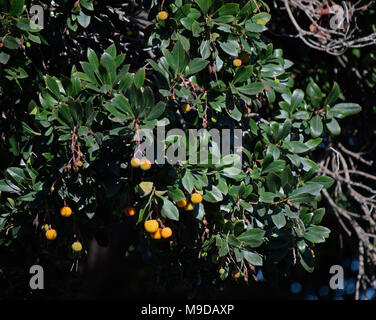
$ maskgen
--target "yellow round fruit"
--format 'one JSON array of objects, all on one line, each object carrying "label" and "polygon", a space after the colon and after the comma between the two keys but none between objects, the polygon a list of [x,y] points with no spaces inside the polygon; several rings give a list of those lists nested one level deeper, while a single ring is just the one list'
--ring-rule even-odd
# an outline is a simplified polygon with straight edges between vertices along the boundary
[{"label": "yellow round fruit", "polygon": [[151,162],[148,160],[146,159],[142,161],[140,165],[141,170],[146,171],[150,169],[151,167]]},{"label": "yellow round fruit", "polygon": [[145,221],[144,226],[145,230],[149,233],[153,233],[159,230],[159,224],[156,219],[155,221],[153,218],[153,220],[149,220]]},{"label": "yellow round fruit", "polygon": [[184,208],[186,211],[193,211],[195,206],[191,202],[187,204]]},{"label": "yellow round fruit", "polygon": [[177,206],[181,208],[185,207],[186,206],[188,202],[187,199],[183,199],[185,200],[181,200],[177,202]]},{"label": "yellow round fruit", "polygon": [[219,274],[222,275],[225,273],[225,270],[222,268],[219,269]]},{"label": "yellow round fruit", "polygon": [[240,59],[234,59],[233,61],[233,65],[236,67],[238,67],[242,65],[242,60]]},{"label": "yellow round fruit", "polygon": [[48,240],[55,240],[57,236],[57,233],[55,229],[50,229],[46,231],[45,235]]},{"label": "yellow round fruit", "polygon": [[141,160],[135,157],[133,157],[130,162],[130,163],[133,168],[137,168],[140,167],[141,163]]},{"label": "yellow round fruit", "polygon": [[42,228],[41,226],[42,231],[47,232],[49,229],[50,228],[48,224],[44,224],[43,226],[42,224]]},{"label": "yellow round fruit", "polygon": [[136,213],[136,209],[133,207],[127,207],[124,211],[125,215],[128,216],[134,216]]},{"label": "yellow round fruit", "polygon": [[168,13],[165,11],[160,11],[157,16],[159,20],[163,20],[162,21],[167,19],[168,17]]},{"label": "yellow round fruit", "polygon": [[158,229],[156,232],[152,233],[150,233],[150,236],[154,239],[161,239],[162,235],[161,234],[161,230],[163,229],[159,228]]},{"label": "yellow round fruit", "polygon": [[74,242],[72,245],[72,249],[74,252],[78,252],[82,251],[82,247],[83,248],[81,243],[78,241]]},{"label": "yellow round fruit", "polygon": [[161,232],[161,236],[165,239],[166,239],[172,236],[172,232],[171,228],[167,227],[163,228]]},{"label": "yellow round fruit", "polygon": [[189,112],[191,108],[189,104],[185,104],[183,105],[182,105],[181,109],[184,113]]},{"label": "yellow round fruit", "polygon": [[65,206],[61,208],[60,212],[61,216],[66,217],[70,217],[72,213],[72,209],[68,206]]},{"label": "yellow round fruit", "polygon": [[197,193],[192,194],[191,197],[191,201],[194,205],[195,204],[202,202],[203,199],[201,194],[200,194],[196,192]]}]

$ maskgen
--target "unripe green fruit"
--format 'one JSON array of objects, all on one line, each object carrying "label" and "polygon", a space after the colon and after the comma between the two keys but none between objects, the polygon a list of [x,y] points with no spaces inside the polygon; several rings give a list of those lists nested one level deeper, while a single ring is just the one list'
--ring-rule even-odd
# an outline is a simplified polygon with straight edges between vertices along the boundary
[{"label": "unripe green fruit", "polygon": [[226,272],[225,271],[222,267],[219,271],[219,274],[222,275]]}]

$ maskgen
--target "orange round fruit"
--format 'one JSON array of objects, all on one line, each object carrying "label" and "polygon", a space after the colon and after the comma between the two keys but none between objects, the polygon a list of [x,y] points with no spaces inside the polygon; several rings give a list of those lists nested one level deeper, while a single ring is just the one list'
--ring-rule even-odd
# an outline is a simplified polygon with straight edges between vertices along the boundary
[{"label": "orange round fruit", "polygon": [[165,11],[160,11],[157,16],[159,20],[163,20],[162,21],[167,19],[168,17],[168,13]]},{"label": "orange round fruit", "polygon": [[149,233],[153,233],[159,230],[159,224],[156,219],[155,221],[153,218],[153,220],[149,220],[145,221],[144,226],[145,230]]},{"label": "orange round fruit", "polygon": [[50,229],[46,231],[45,235],[48,240],[55,240],[57,236],[57,233],[55,229]]},{"label": "orange round fruit", "polygon": [[78,241],[74,242],[72,245],[72,249],[74,252],[78,252],[82,251],[82,247],[83,248],[81,243]]},{"label": "orange round fruit", "polygon": [[158,229],[156,232],[152,233],[150,233],[150,236],[154,239],[161,239],[162,235],[161,234],[161,230],[163,229],[159,228]]},{"label": "orange round fruit", "polygon": [[172,232],[171,228],[167,227],[163,228],[161,232],[161,236],[165,239],[170,237],[172,236]]},{"label": "orange round fruit", "polygon": [[140,167],[141,164],[141,160],[135,157],[134,156],[131,160],[131,162],[130,162],[132,167],[135,168]]},{"label": "orange round fruit", "polygon": [[141,170],[146,171],[150,169],[151,167],[151,162],[148,160],[146,159],[142,161],[140,165]]},{"label": "orange round fruit", "polygon": [[83,162],[81,160],[77,160],[79,161],[76,161],[76,165],[79,167],[82,167],[83,166]]},{"label": "orange round fruit", "polygon": [[195,204],[202,202],[203,199],[201,194],[196,192],[197,193],[192,194],[191,197],[191,201],[194,205]]},{"label": "orange round fruit", "polygon": [[233,60],[233,64],[236,68],[237,67],[241,66],[242,62],[242,60],[240,59],[235,59]]},{"label": "orange round fruit", "polygon": [[193,211],[195,206],[191,202],[187,204],[184,209],[187,211]]},{"label": "orange round fruit", "polygon": [[181,109],[184,113],[189,112],[191,108],[189,104],[185,104],[183,105],[182,105]]},{"label": "orange round fruit", "polygon": [[124,212],[126,216],[134,216],[136,213],[136,209],[133,207],[127,207]]},{"label": "orange round fruit", "polygon": [[65,206],[61,208],[60,212],[61,216],[66,217],[70,217],[72,213],[72,209],[68,206]]},{"label": "orange round fruit", "polygon": [[186,206],[188,202],[187,199],[183,199],[185,200],[181,200],[177,202],[177,206],[181,208],[185,207]]}]

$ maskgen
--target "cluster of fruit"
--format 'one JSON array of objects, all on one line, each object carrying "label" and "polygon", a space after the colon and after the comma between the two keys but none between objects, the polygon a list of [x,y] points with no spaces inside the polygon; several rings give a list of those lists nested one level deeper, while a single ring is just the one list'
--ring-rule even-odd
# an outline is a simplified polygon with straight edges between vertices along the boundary
[{"label": "cluster of fruit", "polygon": [[165,227],[161,228],[157,220],[153,219],[145,221],[144,226],[145,229],[150,235],[153,239],[159,239],[163,238],[166,239],[172,236],[172,229],[168,227]]},{"label": "cluster of fruit", "polygon": [[140,159],[136,157],[133,157],[130,162],[132,167],[135,168],[141,167],[141,170],[146,171],[150,169],[151,167],[151,162],[147,159]]},{"label": "cluster of fruit", "polygon": [[[51,240],[55,240],[57,237],[57,231],[47,224],[43,224],[45,225],[42,225],[42,229],[45,233],[45,235],[46,239]],[[65,206],[60,209],[60,212],[61,216],[66,217],[70,217],[72,214],[72,210],[69,206]],[[77,253],[82,251],[83,247],[81,243],[82,242],[76,241],[72,244],[72,250]]]},{"label": "cluster of fruit", "polygon": [[184,199],[180,201],[177,202],[177,206],[181,208],[183,208],[187,211],[191,211],[194,210],[196,204],[201,203],[203,199],[201,194],[197,192],[196,192],[192,194],[189,202],[188,199]]}]

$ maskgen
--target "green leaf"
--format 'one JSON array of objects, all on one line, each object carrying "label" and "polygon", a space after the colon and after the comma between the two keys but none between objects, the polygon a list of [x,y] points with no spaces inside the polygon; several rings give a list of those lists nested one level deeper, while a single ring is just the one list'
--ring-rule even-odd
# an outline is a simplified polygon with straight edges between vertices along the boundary
[{"label": "green leaf", "polygon": [[317,224],[321,223],[322,220],[325,214],[325,208],[318,208],[320,209],[316,209],[313,213],[312,224]]},{"label": "green leaf", "polygon": [[134,116],[132,109],[127,99],[122,95],[117,94],[109,103],[105,104],[105,108],[113,115],[118,118],[123,120],[133,118]]},{"label": "green leaf", "polygon": [[84,28],[87,28],[89,26],[91,19],[91,17],[87,15],[86,16],[82,10],[81,10],[77,19],[79,24]]},{"label": "green leaf", "polygon": [[251,77],[253,69],[253,66],[250,65],[250,66],[241,67],[237,70],[233,80],[233,84],[240,83],[238,82],[243,82],[247,81]]},{"label": "green leaf", "polygon": [[146,181],[142,181],[138,186],[139,187],[138,192],[142,198],[148,195],[152,192],[153,188],[153,182]]},{"label": "green leaf", "polygon": [[116,66],[115,62],[113,58],[109,53],[105,52],[101,57],[101,59],[100,61],[107,71],[109,81],[104,82],[107,84],[108,84],[112,85],[114,82],[116,78]]},{"label": "green leaf", "polygon": [[19,16],[23,13],[24,9],[24,0],[12,0],[11,3],[10,7],[9,14],[13,16]]},{"label": "green leaf", "polygon": [[295,89],[293,93],[291,99],[290,113],[291,112],[293,112],[300,106],[304,99],[304,92],[300,89]]},{"label": "green leaf", "polygon": [[259,191],[260,198],[259,199],[260,202],[269,203],[273,203],[276,196],[276,194],[271,192],[269,192]]},{"label": "green leaf", "polygon": [[264,26],[265,25],[253,23],[253,21],[252,20],[248,20],[245,25],[245,29],[250,32],[259,33],[264,31],[268,29]]},{"label": "green leaf", "polygon": [[155,106],[151,107],[151,109],[149,113],[147,115],[145,119],[146,120],[148,121],[153,120],[158,118],[164,113],[166,106],[162,101],[159,101]]},{"label": "green leaf", "polygon": [[46,85],[49,90],[55,95],[55,97],[59,99],[61,96],[59,87],[57,83],[53,78],[48,75],[47,75],[45,79]]},{"label": "green leaf", "polygon": [[311,250],[310,251],[307,247],[303,253],[300,253],[299,251],[300,261],[300,262],[304,269],[309,272],[313,272],[314,268],[314,259]]},{"label": "green leaf", "polygon": [[139,89],[143,86],[145,78],[145,70],[144,68],[140,68],[136,74],[135,73],[134,82],[135,86]]},{"label": "green leaf", "polygon": [[175,187],[168,187],[168,194],[171,199],[176,202],[186,199],[186,197],[184,193],[179,188]]},{"label": "green leaf", "polygon": [[310,124],[311,133],[313,137],[318,137],[322,134],[323,130],[323,124],[321,119],[319,115],[316,115],[311,119]]},{"label": "green leaf", "polygon": [[286,219],[284,214],[283,211],[278,212],[280,213],[274,214],[271,217],[271,218],[276,227],[279,229],[285,226],[286,224]]},{"label": "green leaf", "polygon": [[98,58],[95,52],[90,48],[88,48],[87,53],[87,57],[89,62],[93,69],[93,70],[97,70],[99,66],[99,63]]},{"label": "green leaf", "polygon": [[163,216],[169,219],[177,221],[179,220],[179,212],[176,206],[170,201],[167,198],[163,197],[159,197],[163,199],[163,205],[161,211],[162,216]]},{"label": "green leaf", "polygon": [[323,188],[323,184],[313,183],[312,184],[308,184],[304,186],[298,188],[291,192],[288,197],[291,202],[294,203],[307,203],[312,201],[319,195],[322,188]]},{"label": "green leaf", "polygon": [[310,182],[307,183],[318,183],[322,185],[324,189],[325,188],[330,188],[333,184],[336,181],[332,178],[327,176],[318,176],[308,181]]},{"label": "green leaf", "polygon": [[255,266],[261,266],[263,265],[263,261],[261,256],[257,253],[249,250],[242,250],[241,252],[246,260],[251,264]]},{"label": "green leaf", "polygon": [[180,41],[177,41],[174,47],[172,55],[173,60],[176,68],[176,72],[181,73],[182,73],[186,66],[188,62],[187,60],[187,56],[185,54],[184,49]]},{"label": "green leaf", "polygon": [[212,203],[216,203],[221,201],[223,200],[223,196],[221,192],[216,186],[213,185],[209,188],[211,189],[207,189],[203,198],[204,200]]},{"label": "green leaf", "polygon": [[5,47],[12,50],[16,49],[20,47],[20,43],[13,37],[8,35],[8,36],[5,37],[3,41]]},{"label": "green leaf", "polygon": [[6,180],[0,180],[0,191],[3,192],[18,192],[22,190],[11,182],[12,181]]},{"label": "green leaf", "polygon": [[235,15],[238,13],[239,9],[239,4],[235,3],[227,3],[223,5],[213,14],[219,15],[217,16],[230,15]]},{"label": "green leaf", "polygon": [[307,230],[305,234],[304,233],[304,238],[313,243],[320,243],[325,242],[325,239],[329,237],[330,231],[328,228],[322,226],[312,225],[307,229]]},{"label": "green leaf", "polygon": [[210,50],[210,42],[209,40],[205,40],[204,42],[203,40],[200,46],[200,52],[201,56],[203,59],[207,59],[210,55],[211,51]]},{"label": "green leaf", "polygon": [[304,143],[297,141],[285,141],[284,143],[288,148],[288,149],[294,153],[300,154],[298,153],[303,153],[309,150],[310,148],[305,145]]},{"label": "green leaf", "polygon": [[265,231],[261,229],[257,228],[254,228],[247,230],[239,235],[237,239],[243,242],[247,245],[251,247],[259,247],[263,242],[263,238],[265,234]]},{"label": "green leaf", "polygon": [[281,171],[285,168],[286,164],[287,163],[283,160],[276,160],[272,162],[266,167],[266,168],[262,170],[262,173],[265,174],[270,172],[274,172]]},{"label": "green leaf", "polygon": [[25,178],[24,172],[23,169],[15,167],[11,167],[6,170],[9,175],[18,183],[21,183]]},{"label": "green leaf", "polygon": [[341,103],[337,104],[328,111],[328,113],[329,113],[335,117],[341,119],[346,117],[352,115],[359,113],[361,110],[361,109],[360,105],[353,103]]},{"label": "green leaf", "polygon": [[91,0],[80,0],[80,5],[84,8],[90,11],[93,11],[94,9],[94,8],[93,4]]},{"label": "green leaf", "polygon": [[249,96],[258,94],[264,90],[264,87],[262,83],[258,82],[253,82],[253,83],[239,87],[236,88],[237,90],[246,95],[250,95]]},{"label": "green leaf", "polygon": [[192,192],[194,185],[194,179],[190,171],[187,169],[182,179],[182,183],[185,189],[190,193]]},{"label": "green leaf", "polygon": [[233,40],[228,40],[227,42],[223,42],[219,41],[218,42],[223,51],[232,56],[237,57],[239,53],[240,49],[239,43],[237,41]]},{"label": "green leaf", "polygon": [[6,64],[7,64],[10,58],[10,55],[5,53],[6,52],[0,52],[0,63],[5,65]]},{"label": "green leaf", "polygon": [[307,89],[306,90],[307,94],[310,98],[313,106],[315,107],[319,107],[323,97],[323,94],[321,90],[317,84],[314,82],[312,81],[307,85]]},{"label": "green leaf", "polygon": [[189,70],[187,74],[188,75],[192,75],[197,73],[204,69],[207,65],[208,65],[209,61],[199,58],[195,58],[190,62],[188,66]]},{"label": "green leaf", "polygon": [[335,118],[333,118],[328,122],[327,121],[326,126],[329,131],[332,135],[336,136],[340,135],[341,131],[341,128],[338,122]]},{"label": "green leaf", "polygon": [[325,100],[324,104],[325,106],[330,105],[331,105],[336,102],[341,92],[338,84],[335,82],[330,92]]},{"label": "green leaf", "polygon": [[200,8],[201,10],[204,14],[208,13],[209,10],[213,3],[213,0],[194,0]]}]

